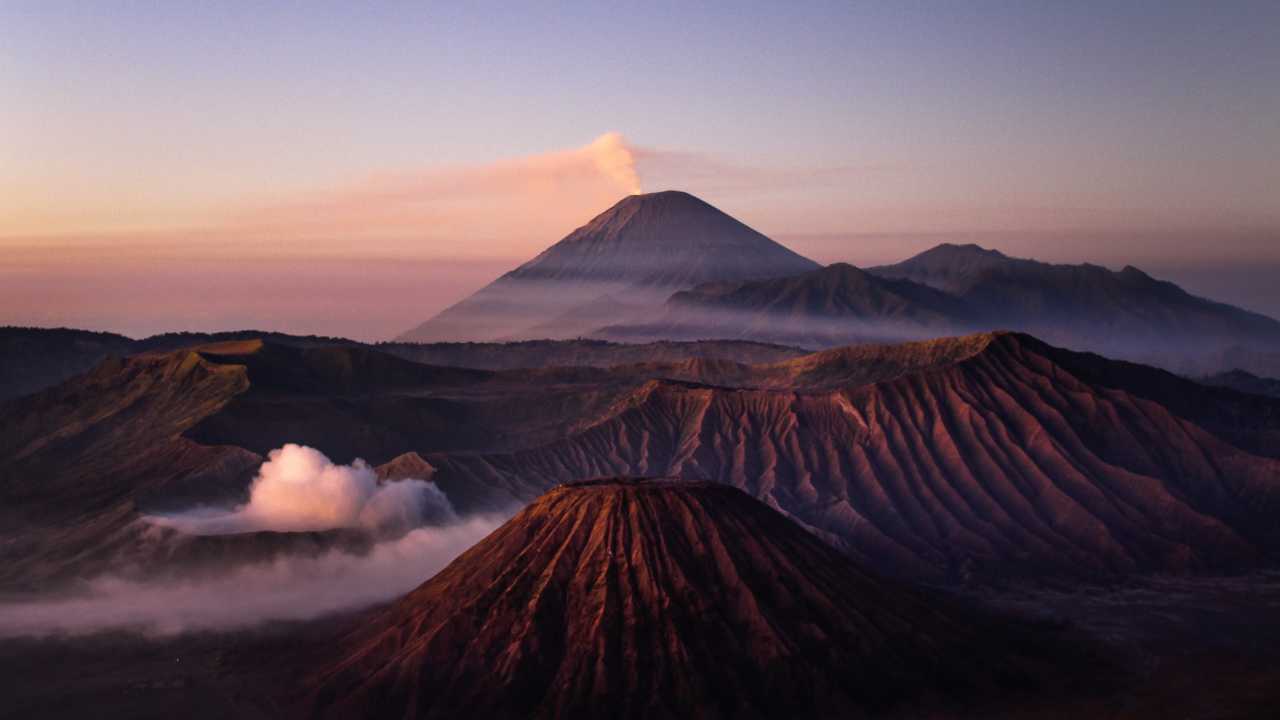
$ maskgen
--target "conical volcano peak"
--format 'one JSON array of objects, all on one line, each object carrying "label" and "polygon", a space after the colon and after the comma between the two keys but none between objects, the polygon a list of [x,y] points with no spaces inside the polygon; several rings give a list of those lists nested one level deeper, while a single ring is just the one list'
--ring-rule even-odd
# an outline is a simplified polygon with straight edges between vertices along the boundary
[{"label": "conical volcano peak", "polygon": [[340,717],[672,717],[697,709],[701,717],[864,717],[871,710],[957,691],[981,691],[1018,662],[981,627],[985,623],[944,601],[935,601],[864,573],[849,559],[778,512],[738,489],[715,483],[664,479],[607,478],[562,485],[549,491],[438,574],[352,635],[341,660],[319,674],[311,695],[317,715]]},{"label": "conical volcano peak", "polygon": [[707,213],[722,216],[731,220],[731,217],[704,200],[690,193],[679,190],[665,190],[655,192],[628,195],[596,217],[593,222],[615,216],[626,218],[642,217],[646,215],[672,215]]},{"label": "conical volcano peak", "polygon": [[516,279],[580,283],[585,282],[618,284],[617,294],[624,296],[631,291],[652,291],[664,295],[705,282],[786,276],[818,268],[817,264],[789,250],[713,206],[685,192],[675,190],[627,197],[506,277]]},{"label": "conical volcano peak", "polygon": [[531,260],[404,336],[406,340],[571,337],[623,319],[602,319],[590,328],[555,326],[566,313],[582,316],[578,310],[605,295],[630,308],[657,307],[675,292],[709,282],[730,282],[790,276],[817,269],[819,265],[783,246],[699,198],[683,191],[667,191],[627,196]]},{"label": "conical volcano peak", "polygon": [[[675,190],[668,190],[651,193],[630,195],[625,197],[547,251],[551,252],[565,244],[598,242],[602,236],[618,241],[673,243],[688,239],[687,233],[676,231],[682,228],[689,231],[691,224],[704,230],[737,234],[745,231],[755,235],[759,234],[707,202],[687,192]],[[773,242],[760,235],[766,242]]]},{"label": "conical volcano peak", "polygon": [[704,208],[716,209],[712,205],[692,194],[685,191],[671,189],[646,193],[639,193],[626,196],[613,206],[610,210],[617,210],[627,208]]},{"label": "conical volcano peak", "polygon": [[[719,239],[726,246],[742,246],[765,245],[783,249],[771,240],[709,203],[687,192],[676,190],[666,190],[653,193],[630,195],[622,199],[557,244],[548,249],[548,253],[567,243],[598,240],[601,234],[625,241],[668,241]],[[623,233],[623,228],[629,228],[633,232]]]}]

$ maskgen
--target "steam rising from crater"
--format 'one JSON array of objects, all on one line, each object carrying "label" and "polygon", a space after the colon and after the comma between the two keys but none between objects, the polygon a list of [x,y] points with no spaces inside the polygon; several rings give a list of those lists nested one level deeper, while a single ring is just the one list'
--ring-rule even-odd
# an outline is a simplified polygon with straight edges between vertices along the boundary
[{"label": "steam rising from crater", "polygon": [[635,154],[619,132],[608,132],[595,139],[585,150],[592,159],[599,170],[631,194],[641,194],[641,185],[637,171]]},{"label": "steam rising from crater", "polygon": [[[304,620],[391,599],[412,589],[495,529],[509,513],[458,517],[444,493],[429,481],[414,479],[380,483],[373,469],[359,458],[350,465],[336,464],[315,448],[289,444],[270,452],[251,485],[248,503],[231,509],[199,509],[181,513],[143,517],[143,521],[191,535],[221,535],[262,531],[295,532],[356,528],[370,531],[375,543],[366,550],[333,549],[320,554],[283,554],[266,561],[233,560],[212,572],[179,572],[176,576],[142,577],[105,574],[89,580],[76,592],[0,602],[0,636],[92,633],[113,628],[161,634],[242,628],[276,620]],[[162,542],[182,543],[194,540],[161,533]]]},{"label": "steam rising from crater", "polygon": [[295,444],[287,444],[271,452],[252,483],[248,503],[232,510],[202,510],[170,515],[149,516],[146,520],[191,534],[207,535],[265,531],[299,532],[348,528],[360,528],[381,533],[400,535],[426,523],[439,524],[457,519],[447,497],[432,483],[419,479],[408,479],[380,484],[374,470],[360,458],[349,465],[336,464],[317,449]]}]

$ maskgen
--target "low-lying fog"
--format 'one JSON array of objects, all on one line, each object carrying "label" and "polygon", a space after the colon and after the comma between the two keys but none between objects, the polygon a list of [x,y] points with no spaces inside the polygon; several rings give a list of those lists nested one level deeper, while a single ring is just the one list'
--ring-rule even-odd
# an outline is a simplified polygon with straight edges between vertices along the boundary
[{"label": "low-lying fog", "polygon": [[367,554],[335,549],[316,556],[281,556],[267,562],[242,563],[214,574],[202,573],[185,579],[141,580],[105,575],[90,580],[83,592],[64,596],[0,603],[0,636],[95,632],[110,629],[133,629],[152,634],[243,628],[269,621],[302,620],[390,600],[416,587],[505,521],[500,515],[458,518],[445,495],[433,484],[420,478],[379,483],[373,470],[360,459],[349,465],[336,465],[316,449],[291,444],[271,452],[251,485],[249,502],[234,508],[195,508],[188,512],[144,517],[142,522],[192,535],[218,535],[262,531],[294,532],[357,528],[377,539]]}]

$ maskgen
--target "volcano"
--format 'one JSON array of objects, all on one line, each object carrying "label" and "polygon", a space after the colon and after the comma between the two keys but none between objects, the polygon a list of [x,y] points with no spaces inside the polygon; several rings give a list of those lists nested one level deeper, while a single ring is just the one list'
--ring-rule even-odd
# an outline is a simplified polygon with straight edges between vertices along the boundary
[{"label": "volcano", "polygon": [[707,203],[685,192],[666,191],[628,196],[528,262],[398,338],[403,341],[482,340],[572,336],[622,319],[600,317],[599,308],[612,307],[625,314],[662,304],[672,293],[709,282],[729,282],[794,275],[820,267]]},{"label": "volcano", "polygon": [[394,606],[375,615],[347,638],[342,657],[317,674],[310,687],[311,711],[323,717],[443,718],[452,717],[852,717],[906,703],[918,707],[937,700],[1026,686],[1033,678],[1037,651],[1012,646],[985,620],[946,602],[877,579],[780,514],[742,492],[716,483],[606,478],[554,488]]}]

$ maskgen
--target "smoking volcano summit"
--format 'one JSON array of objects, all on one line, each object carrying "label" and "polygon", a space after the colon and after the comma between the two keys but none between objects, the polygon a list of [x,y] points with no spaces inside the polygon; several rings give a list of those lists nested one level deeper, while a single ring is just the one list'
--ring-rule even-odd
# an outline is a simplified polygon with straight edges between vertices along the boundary
[{"label": "smoking volcano summit", "polygon": [[529,261],[399,338],[406,341],[477,340],[571,337],[620,320],[627,311],[658,306],[673,293],[705,282],[722,282],[788,276],[815,269],[819,266],[692,195],[678,190],[628,196]]}]

